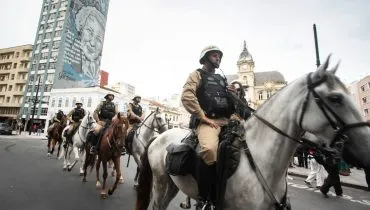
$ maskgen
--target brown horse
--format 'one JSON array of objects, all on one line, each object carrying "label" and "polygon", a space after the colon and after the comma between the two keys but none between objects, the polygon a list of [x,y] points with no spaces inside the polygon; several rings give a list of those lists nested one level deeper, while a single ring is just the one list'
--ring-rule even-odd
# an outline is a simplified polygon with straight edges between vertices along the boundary
[{"label": "brown horse", "polygon": [[48,156],[52,155],[54,151],[56,143],[58,143],[58,147],[57,158],[59,155],[62,142],[62,133],[67,124],[67,117],[68,116],[64,115],[63,116],[59,123],[56,124],[52,129],[48,131]]},{"label": "brown horse", "polygon": [[[103,166],[103,184],[101,190],[100,195],[103,199],[107,198],[107,194],[105,191],[106,183],[106,179],[108,175],[107,168],[107,164],[109,160],[113,161],[116,172],[116,179],[113,188],[108,190],[108,194],[112,195],[116,188],[121,176],[120,164],[120,160],[121,152],[119,147],[123,142],[127,135],[128,123],[128,118],[124,117],[122,113],[118,113],[116,117],[113,118],[112,122],[108,128],[107,128],[102,137],[101,142],[99,147],[98,158],[96,166],[96,171],[97,179],[96,186],[98,189],[101,185],[99,176],[100,162]],[[86,182],[86,170],[89,165],[93,167],[96,158],[95,155],[92,155],[89,153],[91,144],[87,144],[86,148],[86,159],[84,169],[84,175],[83,182]]]}]

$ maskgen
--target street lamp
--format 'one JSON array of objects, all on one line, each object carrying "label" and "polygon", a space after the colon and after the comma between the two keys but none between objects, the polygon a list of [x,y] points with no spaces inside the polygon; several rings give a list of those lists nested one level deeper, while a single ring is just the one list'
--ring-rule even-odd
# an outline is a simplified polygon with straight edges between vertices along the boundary
[{"label": "street lamp", "polygon": [[40,79],[41,79],[39,75],[38,80],[36,92],[36,94],[35,98],[34,98],[31,100],[29,101],[34,103],[33,104],[32,116],[30,120],[29,135],[31,135],[33,124],[34,117],[36,108],[36,104],[39,102],[38,97],[39,88],[40,84]]},{"label": "street lamp", "polygon": [[169,115],[165,114],[165,119],[167,123],[167,124],[169,128],[169,122],[171,121],[171,117]]}]

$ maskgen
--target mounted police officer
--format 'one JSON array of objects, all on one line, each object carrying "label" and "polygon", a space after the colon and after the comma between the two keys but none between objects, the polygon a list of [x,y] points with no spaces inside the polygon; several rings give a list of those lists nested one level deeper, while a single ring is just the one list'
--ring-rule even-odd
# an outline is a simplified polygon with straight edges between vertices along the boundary
[{"label": "mounted police officer", "polygon": [[[133,103],[129,103],[127,106],[127,116],[129,120],[129,127],[127,131],[128,134],[126,139],[125,140],[124,145],[125,143],[127,150],[128,148],[129,155],[131,152],[131,148],[134,135],[135,131],[140,123],[144,120],[144,115],[143,110],[140,104],[141,98],[142,97],[137,95],[132,99]],[[122,152],[125,153],[126,153],[126,151]]]},{"label": "mounted police officer", "polygon": [[227,85],[226,79],[220,75],[215,73],[215,69],[219,67],[223,54],[221,50],[215,46],[207,46],[201,53],[199,62],[204,66],[200,69],[198,69],[190,74],[183,88],[181,99],[183,105],[187,111],[197,118],[200,122],[196,126],[196,132],[201,150],[201,160],[197,164],[197,169],[196,178],[198,185],[199,196],[197,205],[197,209],[202,209],[206,202],[212,200],[211,189],[214,184],[212,179],[216,174],[216,165],[218,144],[221,127],[227,125],[230,117],[234,112],[234,106],[228,95],[228,91],[234,91],[234,89]]},{"label": "mounted police officer", "polygon": [[48,128],[48,132],[52,131],[52,130],[57,123],[61,123],[60,122],[62,119],[64,115],[63,111],[61,109],[59,110],[58,111],[56,114],[55,113],[51,120],[52,125]]},{"label": "mounted police officer", "polygon": [[72,126],[65,132],[65,136],[67,140],[67,141],[64,146],[69,142],[72,142],[72,136],[76,130],[79,126],[82,120],[86,113],[84,109],[81,107],[83,106],[82,102],[79,102],[79,101],[75,103],[76,107],[69,112],[67,116],[70,122],[72,122]]},{"label": "mounted police officer", "polygon": [[92,141],[92,146],[90,152],[92,154],[96,154],[97,150],[96,148],[98,148],[100,144],[100,139],[103,134],[104,130],[109,126],[111,122],[113,117],[117,114],[118,114],[118,109],[117,105],[113,103],[114,98],[114,94],[108,94],[104,97],[106,100],[101,102],[96,108],[93,115],[94,119],[98,122],[94,130],[94,134],[95,136]]},{"label": "mounted police officer", "polygon": [[141,100],[141,98],[140,96],[136,96],[132,99],[133,101],[133,103],[129,103],[127,109],[127,115],[129,120],[129,124],[130,126],[128,132],[132,129],[132,128],[136,123],[136,125],[140,123],[144,120],[144,115],[143,110],[140,104]]}]

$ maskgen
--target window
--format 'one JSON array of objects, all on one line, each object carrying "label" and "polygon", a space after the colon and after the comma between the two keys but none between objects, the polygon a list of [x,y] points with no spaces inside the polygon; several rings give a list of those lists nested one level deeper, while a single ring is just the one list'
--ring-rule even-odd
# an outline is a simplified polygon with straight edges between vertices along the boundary
[{"label": "window", "polygon": [[8,91],[12,91],[12,85],[9,85],[8,90]]},{"label": "window", "polygon": [[263,91],[259,92],[259,100],[263,100],[263,96],[262,92]]},{"label": "window", "polygon": [[42,98],[42,102],[45,103],[49,103],[50,96],[49,98],[49,96],[45,96]]},{"label": "window", "polygon": [[42,108],[41,113],[42,116],[46,116],[48,111],[48,108]]},{"label": "window", "polygon": [[19,52],[16,52],[16,58],[20,57],[19,56]]},{"label": "window", "polygon": [[52,88],[52,85],[48,84],[50,85],[45,85],[44,90],[46,92],[50,92]]},{"label": "window", "polygon": [[92,103],[92,98],[90,96],[88,99],[87,107],[91,107]]},{"label": "window", "polygon": [[267,99],[269,99],[272,95],[272,91],[270,90],[268,91],[267,92]]},{"label": "window", "polygon": [[13,73],[11,76],[11,80],[14,80],[15,76]]},{"label": "window", "polygon": [[365,85],[361,86],[361,91],[365,91],[365,86],[363,86]]},{"label": "window", "polygon": [[6,97],[6,103],[9,103],[10,101],[10,97]]},{"label": "window", "polygon": [[69,107],[69,98],[67,97],[65,101],[65,107]]},{"label": "window", "polygon": [[53,83],[54,78],[54,74],[48,74],[47,77],[47,82],[52,83]]},{"label": "window", "polygon": [[366,115],[370,114],[369,113],[368,109],[364,109],[365,116]]},{"label": "window", "polygon": [[27,92],[31,92],[32,90],[33,85],[32,87],[32,85],[28,85],[27,88]]},{"label": "window", "polygon": [[56,63],[54,62],[50,62],[49,65],[49,69],[55,69],[56,67]]},{"label": "window", "polygon": [[366,97],[364,97],[363,96],[362,101],[364,104],[367,103]]},{"label": "window", "polygon": [[55,98],[53,98],[51,103],[51,107],[54,107],[55,105]]},{"label": "window", "polygon": [[47,64],[43,63],[39,65],[39,70],[45,70],[46,69],[46,65]]},{"label": "window", "polygon": [[58,107],[62,107],[62,99],[61,96],[58,100]]},{"label": "window", "polygon": [[74,97],[72,101],[72,106],[74,106],[76,102],[76,97]]},{"label": "window", "polygon": [[80,103],[81,102],[83,105],[84,103],[84,97],[81,97]]},{"label": "window", "polygon": [[55,37],[60,37],[61,35],[61,30],[55,32]]},{"label": "window", "polygon": [[17,63],[14,63],[13,65],[13,69],[17,68]]}]

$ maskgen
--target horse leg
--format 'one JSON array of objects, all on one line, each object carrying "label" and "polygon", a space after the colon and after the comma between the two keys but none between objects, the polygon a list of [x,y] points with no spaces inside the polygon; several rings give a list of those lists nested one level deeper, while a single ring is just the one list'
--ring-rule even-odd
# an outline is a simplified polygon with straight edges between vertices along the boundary
[{"label": "horse leg", "polygon": [[170,202],[177,194],[179,190],[168,175],[167,174],[163,174],[158,176],[153,174],[153,203],[153,210],[160,210],[167,209],[168,206]]},{"label": "horse leg", "polygon": [[103,199],[107,198],[107,193],[105,191],[106,184],[106,180],[108,176],[107,167],[107,162],[106,160],[102,160],[103,170],[103,183],[102,188],[100,193],[100,197]]},{"label": "horse leg", "polygon": [[59,157],[61,146],[62,143],[59,141],[58,142],[58,146],[57,157]]},{"label": "horse leg", "polygon": [[53,139],[51,141],[51,148],[50,155],[52,155],[54,151],[55,147],[56,141],[57,140]]},{"label": "horse leg", "polygon": [[69,154],[69,160],[70,160],[71,155],[72,151],[72,149],[75,155],[75,157],[74,155],[75,159],[73,163],[71,165],[69,161],[69,163],[70,165],[68,169],[68,171],[71,171],[75,165],[79,160],[80,156],[79,158],[78,150],[76,146],[72,145]]},{"label": "horse leg", "polygon": [[116,171],[116,178],[115,182],[113,186],[113,188],[109,189],[108,192],[109,196],[110,194],[111,196],[117,187],[118,182],[119,183],[121,175],[120,164],[120,156],[119,156],[115,158],[114,163],[114,167]]},{"label": "horse leg", "polygon": [[86,182],[86,180],[87,168],[90,163],[90,161],[91,157],[90,159],[91,154],[89,154],[88,147],[84,148],[85,151],[84,162],[82,166],[83,170],[83,180],[81,181]]},{"label": "horse leg", "polygon": [[134,188],[137,188],[138,186],[138,179],[140,171],[140,169],[141,168],[137,167],[136,176],[135,174],[134,183]]},{"label": "horse leg", "polygon": [[142,164],[141,163],[140,157],[138,153],[134,153],[133,156],[134,159],[137,164],[137,170],[134,181],[134,188],[137,188],[138,186],[138,178],[140,173],[140,169]]},{"label": "horse leg", "polygon": [[97,175],[96,187],[97,189],[101,188],[100,178],[99,173],[101,161],[100,155],[98,155],[98,159],[96,165],[96,177]]},{"label": "horse leg", "polygon": [[86,159],[86,153],[83,149],[81,152],[82,159],[81,157],[80,160],[80,176],[83,176],[85,172],[85,168],[84,167]]}]

